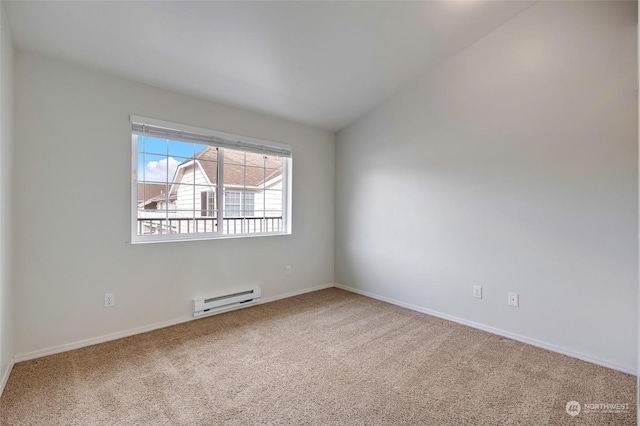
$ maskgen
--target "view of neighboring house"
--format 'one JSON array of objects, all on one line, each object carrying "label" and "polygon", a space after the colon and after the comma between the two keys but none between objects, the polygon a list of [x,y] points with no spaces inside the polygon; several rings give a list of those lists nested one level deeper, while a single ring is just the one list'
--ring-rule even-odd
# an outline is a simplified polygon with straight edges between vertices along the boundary
[{"label": "view of neighboring house", "polygon": [[[207,146],[190,158],[179,164],[171,181],[164,184],[145,182],[138,184],[138,205],[139,233],[172,233],[213,232],[217,230],[218,208],[218,157],[219,147]],[[223,176],[224,188],[223,201],[224,233],[238,233],[271,232],[282,227],[282,158],[278,157],[229,149],[224,149]]]},{"label": "view of neighboring house", "polygon": [[[153,212],[159,210],[167,210],[167,199],[168,185],[166,184],[147,182],[139,182],[137,188],[137,198],[138,208],[149,212]],[[169,209],[175,209],[174,205],[175,198],[169,202]]]}]

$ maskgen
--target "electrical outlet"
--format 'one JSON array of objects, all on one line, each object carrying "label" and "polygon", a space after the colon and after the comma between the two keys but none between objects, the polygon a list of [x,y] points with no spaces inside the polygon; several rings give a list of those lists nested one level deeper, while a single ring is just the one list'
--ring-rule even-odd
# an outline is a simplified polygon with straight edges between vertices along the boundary
[{"label": "electrical outlet", "polygon": [[518,307],[519,305],[519,295],[518,293],[510,292],[508,294],[508,304],[509,306]]},{"label": "electrical outlet", "polygon": [[115,297],[114,293],[106,293],[104,296],[104,307],[111,307],[115,305]]},{"label": "electrical outlet", "polygon": [[480,286],[474,285],[473,288],[473,297],[475,298],[482,299],[482,287]]},{"label": "electrical outlet", "polygon": [[291,266],[289,265],[285,265],[285,275],[291,275]]}]

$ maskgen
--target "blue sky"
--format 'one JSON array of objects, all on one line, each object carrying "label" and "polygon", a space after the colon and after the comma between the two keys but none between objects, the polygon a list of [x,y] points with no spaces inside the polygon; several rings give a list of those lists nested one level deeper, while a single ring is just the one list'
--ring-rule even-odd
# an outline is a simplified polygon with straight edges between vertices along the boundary
[{"label": "blue sky", "polygon": [[177,167],[181,163],[207,147],[207,145],[190,143],[157,138],[138,136],[138,179],[149,181],[171,181]]}]

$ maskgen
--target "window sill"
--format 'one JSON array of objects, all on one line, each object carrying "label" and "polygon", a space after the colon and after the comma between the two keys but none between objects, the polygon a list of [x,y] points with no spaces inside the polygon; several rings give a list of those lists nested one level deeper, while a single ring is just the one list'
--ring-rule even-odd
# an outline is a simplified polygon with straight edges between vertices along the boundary
[{"label": "window sill", "polygon": [[240,234],[227,234],[223,235],[215,234],[192,234],[192,236],[180,235],[171,235],[147,237],[143,237],[137,236],[131,239],[130,243],[133,245],[158,243],[177,242],[195,241],[218,240],[263,237],[292,235],[292,232],[279,232],[277,233],[262,233]]}]

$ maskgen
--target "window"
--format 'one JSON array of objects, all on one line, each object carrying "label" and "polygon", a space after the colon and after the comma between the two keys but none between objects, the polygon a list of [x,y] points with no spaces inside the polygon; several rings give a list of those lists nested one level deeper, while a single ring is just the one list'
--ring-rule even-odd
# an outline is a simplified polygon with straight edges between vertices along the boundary
[{"label": "window", "polygon": [[254,201],[255,203],[254,193],[250,192],[245,192],[225,191],[225,211],[228,217],[254,217]]},{"label": "window", "polygon": [[200,194],[201,205],[200,210],[201,208],[200,216],[203,217],[216,216],[216,209],[215,205],[216,197],[214,190],[209,190],[207,191],[202,191]]},{"label": "window", "polygon": [[242,213],[241,192],[235,192],[225,191],[225,211],[229,217],[241,217]]},{"label": "window", "polygon": [[163,241],[220,238],[239,236],[252,236],[290,233],[291,159],[291,146],[145,118],[132,116],[133,174],[132,197],[132,243]]}]

